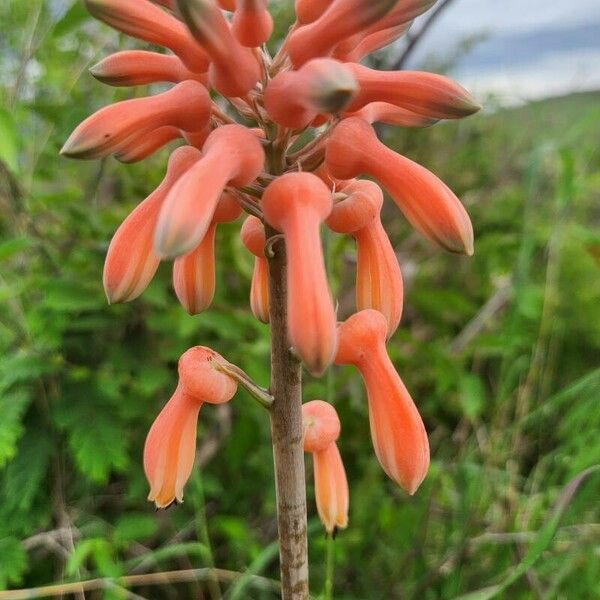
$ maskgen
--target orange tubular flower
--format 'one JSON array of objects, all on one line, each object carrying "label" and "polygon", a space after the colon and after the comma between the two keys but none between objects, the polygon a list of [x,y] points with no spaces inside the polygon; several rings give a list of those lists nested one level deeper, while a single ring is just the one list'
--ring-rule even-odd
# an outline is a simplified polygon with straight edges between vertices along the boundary
[{"label": "orange tubular flower", "polygon": [[263,214],[270,225],[284,234],[287,254],[288,316],[288,333],[290,341],[312,374],[320,375],[334,358],[336,346],[336,316],[327,282],[319,234],[320,223],[331,213],[332,201],[330,191],[318,177],[309,173],[288,173],[277,178],[266,188],[262,200]]},{"label": "orange tubular flower", "polygon": [[240,237],[243,244],[255,257],[251,286],[250,297],[250,303],[251,309],[255,317],[260,321],[264,323],[269,323],[269,297],[268,274],[268,264],[264,252],[266,241],[264,226],[262,222],[257,217],[250,215],[245,220],[240,232]]},{"label": "orange tubular flower", "polygon": [[161,210],[155,236],[155,249],[161,257],[175,257],[188,253],[196,247],[205,235],[211,221],[220,197],[226,185],[243,186],[252,182],[262,170],[264,162],[264,152],[258,137],[242,125],[233,124],[220,127],[209,135],[203,148],[203,156],[175,185],[168,196]]},{"label": "orange tubular flower", "polygon": [[381,222],[380,213],[383,202],[383,193],[375,183],[368,181],[357,181],[345,187],[343,192],[349,196],[335,205],[326,223],[334,232],[351,234],[357,243],[356,303],[358,310],[370,308],[378,310],[385,316],[388,324],[387,338],[391,336],[398,327],[402,313],[403,297],[403,281],[397,258]]},{"label": "orange tubular flower", "polygon": [[369,309],[356,313],[339,326],[339,347],[335,360],[336,364],[352,364],[359,370],[366,386],[368,400],[371,435],[376,455],[385,473],[409,494],[414,494],[425,477],[429,466],[429,446],[426,431],[416,406],[389,358],[385,346],[387,323],[382,313]]},{"label": "orange tubular flower", "polygon": [[370,102],[381,101],[390,103],[428,117],[438,119],[452,119],[465,117],[478,111],[481,107],[464,88],[446,77],[432,73],[413,71],[400,71],[382,72],[357,64],[348,64],[357,81],[360,89],[348,107],[349,112],[358,110]]},{"label": "orange tubular flower", "polygon": [[200,152],[188,145],[175,150],[170,157],[165,177],[157,189],[138,205],[123,222],[114,235],[109,246],[104,266],[103,283],[109,304],[133,300],[142,293],[154,276],[160,260],[153,249],[154,231],[160,208],[169,191],[178,179],[200,156]]},{"label": "orange tubular flower", "polygon": [[181,304],[190,315],[197,314],[209,307],[213,299],[215,290],[215,237],[217,224],[231,222],[238,218],[242,210],[238,202],[226,191],[221,197],[216,209],[211,223],[204,237],[196,249],[189,253],[176,259],[173,266],[173,285],[177,296]]},{"label": "orange tubular flower", "polygon": [[232,31],[237,40],[244,46],[249,47],[257,47],[267,42],[270,37],[273,30],[273,20],[267,8],[267,0],[236,0],[237,7],[234,13],[232,21]]},{"label": "orange tubular flower", "polygon": [[89,69],[89,71],[95,78],[104,83],[113,86],[134,86],[160,82],[167,82],[178,83],[188,80],[195,80],[203,84],[207,84],[208,78],[207,73],[195,73],[189,70],[177,56],[160,54],[156,52],[133,50],[128,50],[111,54]]},{"label": "orange tubular flower", "polygon": [[337,60],[325,58],[317,58],[308,62],[297,71],[282,71],[270,81],[264,95],[265,107],[272,120],[286,127],[301,129],[305,127],[320,113],[337,113],[345,108],[357,91],[357,84],[348,68]]},{"label": "orange tubular flower", "polygon": [[229,25],[218,6],[211,0],[176,0],[179,12],[194,37],[202,46],[211,59],[209,70],[209,79],[212,86],[222,95],[236,97],[245,95],[253,88],[260,78],[261,74],[260,66],[251,50],[243,46],[232,36]]},{"label": "orange tubular flower", "polygon": [[337,528],[345,529],[348,523],[349,493],[346,475],[342,460],[336,444],[341,428],[339,419],[333,406],[321,400],[314,400],[303,404],[302,409],[304,432],[303,444],[305,452],[313,453],[315,492],[318,514],[328,534],[334,534]]},{"label": "orange tubular flower", "polygon": [[378,122],[398,126],[409,128],[419,128],[428,127],[438,122],[438,119],[429,118],[385,102],[373,102],[366,105],[358,111],[354,113],[345,113],[345,117],[356,116],[371,124]]},{"label": "orange tubular flower", "polygon": [[346,179],[362,173],[370,175],[377,179],[389,193],[412,226],[427,238],[450,252],[473,255],[473,232],[470,220],[464,208],[458,199],[441,180],[423,167],[389,149],[378,140],[372,127],[360,118],[352,117],[340,122],[328,140],[326,152],[326,168],[334,177]]},{"label": "orange tubular flower", "polygon": [[294,67],[298,68],[312,58],[330,55],[339,42],[363,30],[371,24],[377,21],[391,9],[396,0],[334,0],[328,8],[314,21],[296,29],[288,39],[287,50]]},{"label": "orange tubular flower", "polygon": [[154,422],[147,436],[144,448],[144,469],[151,488],[148,499],[155,502],[157,508],[166,508],[174,503],[181,503],[183,499],[183,488],[191,473],[195,454],[197,422],[199,411],[203,403],[219,404],[229,401],[236,392],[237,386],[236,381],[214,368],[212,360],[224,360],[221,356],[209,348],[198,346],[186,351],[179,360],[179,383],[174,393]]},{"label": "orange tubular flower", "polygon": [[185,64],[193,72],[202,73],[207,71],[210,60],[204,50],[198,44],[183,23],[171,15],[146,0],[85,0],[86,7],[93,16],[114,28],[126,34],[151,43],[171,49]]},{"label": "orange tubular flower", "polygon": [[104,107],[89,117],[76,128],[64,144],[61,153],[72,158],[87,159],[98,158],[120,150],[132,137],[167,125],[190,131],[197,131],[202,129],[208,124],[211,108],[210,98],[205,87],[194,81],[186,81],[165,92],[151,97],[127,100]]}]

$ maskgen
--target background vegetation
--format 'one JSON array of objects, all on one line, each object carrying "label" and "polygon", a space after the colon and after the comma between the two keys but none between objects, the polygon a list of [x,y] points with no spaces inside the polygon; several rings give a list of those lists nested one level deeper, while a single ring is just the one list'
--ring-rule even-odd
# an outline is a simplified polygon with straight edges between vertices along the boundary
[{"label": "background vegetation", "polygon": [[[162,179],[168,150],[139,165],[124,166],[112,159],[82,164],[59,158],[58,150],[74,126],[97,108],[133,93],[102,87],[85,70],[110,51],[133,44],[89,19],[80,2],[4,0],[0,6],[0,590],[93,578],[140,575],[135,586],[114,579],[86,598],[275,598],[269,581],[278,577],[269,425],[265,413],[240,392],[230,405],[206,408],[201,415],[198,461],[182,507],[155,514],[147,500],[140,452],[150,424],[174,388],[177,357],[192,344],[210,345],[265,384],[268,380],[268,329],[253,319],[247,304],[252,261],[237,239],[239,223],[221,227],[218,243],[218,292],[211,311],[191,318],[177,305],[166,264],[142,298],[128,305],[107,306],[100,281],[107,242],[122,219]],[[335,598],[353,600],[369,598],[450,599],[484,589],[477,597],[586,599],[600,596],[600,475],[564,488],[584,470],[600,462],[600,212],[600,94],[583,94],[480,115],[421,131],[385,130],[386,142],[439,174],[465,201],[476,230],[476,257],[459,258],[436,251],[412,233],[391,202],[384,217],[406,278],[405,315],[389,351],[421,410],[430,435],[433,465],[417,496],[409,498],[383,476],[371,448],[364,391],[356,371],[336,367],[322,380],[307,379],[305,399],[324,398],[335,403],[343,422],[340,444],[351,486],[350,527],[336,538]],[[330,274],[344,317],[353,310],[353,251],[349,241],[328,238]],[[311,587],[318,598],[325,578],[326,541],[318,524],[309,479]],[[231,573],[196,571],[192,581],[151,586],[148,574],[212,566],[260,577],[231,580]]]}]

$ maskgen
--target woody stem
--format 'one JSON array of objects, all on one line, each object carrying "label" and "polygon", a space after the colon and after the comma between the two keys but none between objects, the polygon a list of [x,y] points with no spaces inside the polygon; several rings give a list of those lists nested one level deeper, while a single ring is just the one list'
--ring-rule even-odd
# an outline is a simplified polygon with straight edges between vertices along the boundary
[{"label": "woody stem", "polygon": [[[271,338],[271,393],[275,400],[270,408],[277,502],[279,545],[280,549],[281,589],[283,600],[309,600],[307,534],[307,515],[303,448],[301,363],[290,350],[287,332],[287,306],[286,255],[284,241],[280,238],[272,244],[272,256],[268,258]],[[278,232],[267,226],[266,230],[267,238],[273,237]]]}]

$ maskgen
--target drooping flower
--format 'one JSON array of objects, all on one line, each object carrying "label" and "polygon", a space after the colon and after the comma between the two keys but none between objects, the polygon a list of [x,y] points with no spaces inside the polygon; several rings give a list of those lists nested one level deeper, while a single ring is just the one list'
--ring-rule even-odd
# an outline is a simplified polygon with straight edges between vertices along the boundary
[{"label": "drooping flower", "polygon": [[151,488],[148,499],[155,502],[157,508],[164,508],[183,501],[183,488],[191,473],[195,454],[197,421],[199,412],[203,403],[217,404],[229,401],[236,392],[237,384],[233,379],[215,368],[213,360],[225,361],[221,356],[209,348],[198,346],[186,351],[179,360],[179,382],[174,393],[154,422],[147,436],[144,448],[144,469]]},{"label": "drooping flower", "polygon": [[427,169],[389,149],[378,140],[372,127],[360,118],[350,117],[340,122],[327,142],[326,155],[326,168],[335,178],[348,179],[362,173],[373,176],[387,191],[413,227],[427,238],[450,252],[473,255],[473,231],[469,217],[459,200],[443,182]]},{"label": "drooping flower", "polygon": [[260,321],[264,323],[269,323],[269,298],[268,275],[268,264],[264,252],[266,241],[264,226],[258,218],[250,214],[244,222],[240,232],[240,237],[243,244],[255,256],[253,272],[251,283],[250,300],[251,309],[255,317]]},{"label": "drooping flower", "polygon": [[380,213],[383,202],[383,194],[378,185],[370,181],[358,180],[342,187],[342,191],[348,197],[335,204],[326,222],[333,231],[350,234],[355,239],[357,247],[356,302],[357,310],[372,308],[382,313],[388,322],[388,338],[392,335],[397,328],[401,318],[403,301],[403,282],[399,264],[393,248],[381,222]]},{"label": "drooping flower", "polygon": [[344,467],[336,442],[339,436],[341,427],[339,419],[333,406],[321,400],[313,400],[302,405],[303,426],[304,430],[303,443],[305,452],[313,453],[313,461],[316,503],[319,516],[328,534],[333,534],[337,528],[346,529],[348,522],[349,496],[348,484]]},{"label": "drooping flower", "polygon": [[388,324],[382,314],[372,309],[367,309],[354,314],[339,326],[339,344],[335,362],[339,364],[352,364],[358,369],[364,381],[367,392],[371,436],[376,455],[384,471],[410,495],[414,494],[426,475],[429,464],[429,445],[424,424],[410,395],[388,356],[385,345]]},{"label": "drooping flower", "polygon": [[269,224],[284,234],[287,255],[288,319],[288,333],[291,344],[313,374],[320,375],[333,359],[336,347],[336,318],[331,295],[327,282],[319,232],[321,222],[329,215],[332,207],[332,198],[329,190],[318,177],[309,173],[288,173],[279,177],[266,188],[262,200],[262,209]]}]

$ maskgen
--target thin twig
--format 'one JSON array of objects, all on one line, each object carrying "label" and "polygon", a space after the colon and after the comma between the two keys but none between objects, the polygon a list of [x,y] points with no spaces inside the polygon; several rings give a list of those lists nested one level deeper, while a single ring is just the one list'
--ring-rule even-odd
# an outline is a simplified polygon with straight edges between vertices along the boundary
[{"label": "thin twig", "polygon": [[[74,593],[79,590],[88,591],[103,589],[116,585],[126,588],[140,586],[150,586],[197,581],[206,581],[211,577],[216,577],[221,581],[231,583],[245,575],[236,571],[214,568],[195,569],[180,570],[134,575],[129,575],[117,578],[100,578],[89,580],[69,583],[65,583],[15,590],[0,591],[0,600],[20,600],[36,598],[51,597]],[[265,590],[279,591],[280,587],[279,582],[260,576],[254,575],[250,579],[255,586]]]}]

